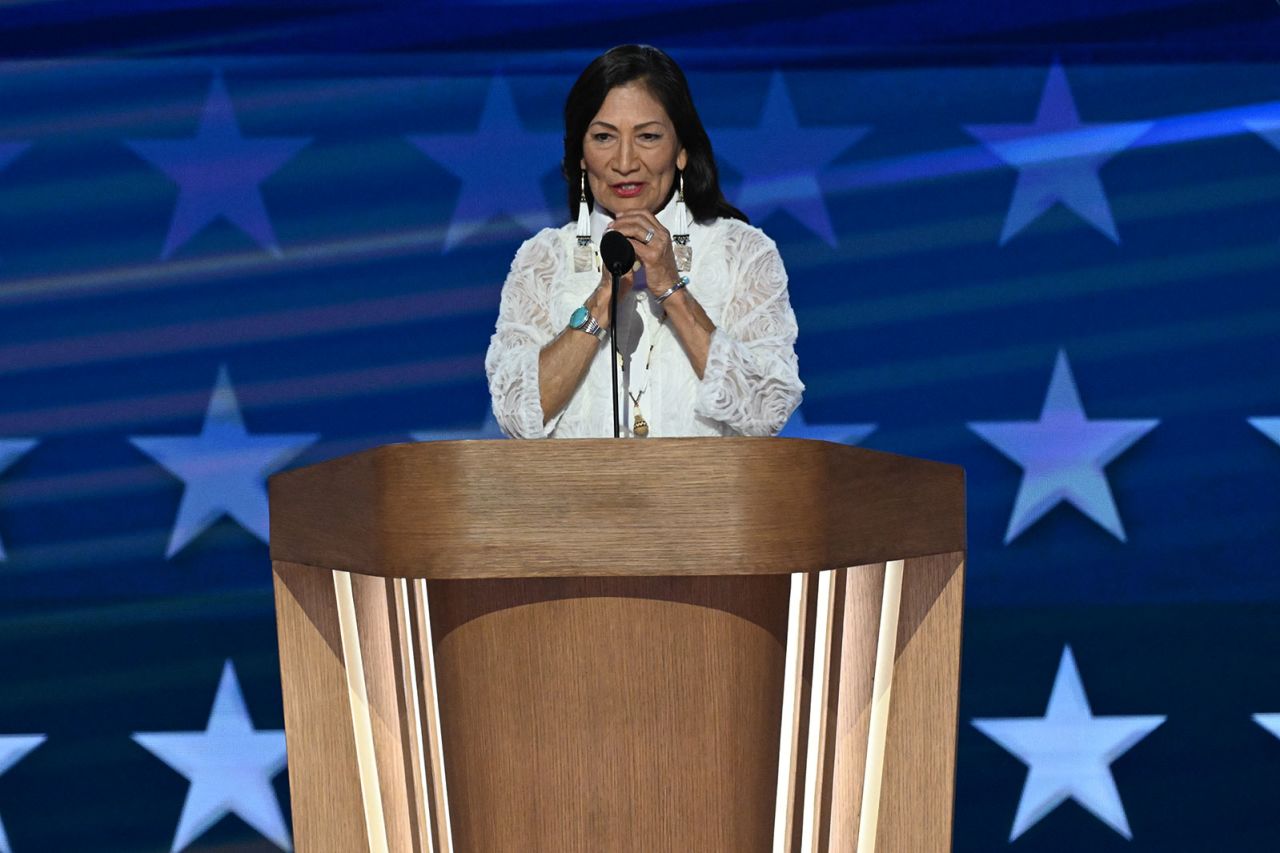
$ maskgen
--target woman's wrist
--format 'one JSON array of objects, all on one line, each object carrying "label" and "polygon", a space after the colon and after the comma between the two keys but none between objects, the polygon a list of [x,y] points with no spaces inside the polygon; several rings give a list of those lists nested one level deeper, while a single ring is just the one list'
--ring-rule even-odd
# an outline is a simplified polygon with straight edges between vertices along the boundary
[{"label": "woman's wrist", "polygon": [[664,304],[671,298],[682,292],[690,282],[689,277],[683,275],[678,278],[665,290],[655,295],[656,301],[660,304]]},{"label": "woman's wrist", "polygon": [[607,329],[609,325],[609,285],[602,283],[592,293],[584,303],[589,312],[601,327]]},{"label": "woman's wrist", "polygon": [[677,284],[685,276],[673,268],[656,271],[646,277],[646,285],[648,290],[653,297],[658,298],[667,293],[673,285]]}]

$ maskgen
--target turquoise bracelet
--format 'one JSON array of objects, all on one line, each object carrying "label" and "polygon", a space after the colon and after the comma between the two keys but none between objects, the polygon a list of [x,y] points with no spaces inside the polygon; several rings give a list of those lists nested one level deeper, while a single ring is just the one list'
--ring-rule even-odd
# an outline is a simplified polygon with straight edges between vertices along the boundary
[{"label": "turquoise bracelet", "polygon": [[655,298],[658,303],[663,302],[679,290],[685,287],[689,284],[690,280],[688,276],[682,276],[666,291]]}]

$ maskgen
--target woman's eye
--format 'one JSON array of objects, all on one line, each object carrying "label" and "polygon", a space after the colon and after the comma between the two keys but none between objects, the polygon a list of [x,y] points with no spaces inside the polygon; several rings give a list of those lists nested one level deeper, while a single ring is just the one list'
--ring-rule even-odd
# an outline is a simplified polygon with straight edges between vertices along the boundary
[{"label": "woman's eye", "polygon": [[640,135],[640,140],[647,142],[654,142],[662,138],[661,134],[655,133],[645,133]]},{"label": "woman's eye", "polygon": [[607,142],[611,138],[611,134],[604,132],[598,132],[592,135],[593,140],[600,143]]}]

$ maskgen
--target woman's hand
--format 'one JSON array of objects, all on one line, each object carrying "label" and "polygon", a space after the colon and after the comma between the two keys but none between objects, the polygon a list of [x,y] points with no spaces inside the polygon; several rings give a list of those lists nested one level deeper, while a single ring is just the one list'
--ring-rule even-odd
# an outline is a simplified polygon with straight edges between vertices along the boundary
[{"label": "woman's hand", "polygon": [[[617,214],[610,227],[632,240],[638,262],[646,269],[646,286],[650,293],[656,297],[666,292],[679,278],[670,233],[660,223],[654,214],[646,210],[636,210]],[[644,239],[652,233],[648,242]]]},{"label": "woman's hand", "polygon": [[[610,324],[610,310],[612,290],[612,274],[607,270],[602,270],[601,282],[584,303],[590,313],[602,329],[608,329]],[[629,293],[634,285],[634,270],[622,276],[619,282],[619,293],[624,296]]]},{"label": "woman's hand", "polygon": [[[619,214],[610,226],[629,238],[635,248],[637,259],[646,268],[646,287],[654,299],[666,294],[680,277],[678,272],[670,234],[650,211],[638,210]],[[716,330],[715,325],[686,287],[679,290],[662,305],[671,327],[681,343],[697,378],[702,379],[709,351],[711,336]]]}]

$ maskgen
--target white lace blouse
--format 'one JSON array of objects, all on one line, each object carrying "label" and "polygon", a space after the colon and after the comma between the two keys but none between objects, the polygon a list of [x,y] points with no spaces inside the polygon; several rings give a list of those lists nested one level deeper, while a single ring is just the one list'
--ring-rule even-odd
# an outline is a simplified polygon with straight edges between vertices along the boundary
[{"label": "white lace blouse", "polygon": [[[619,300],[617,332],[625,369],[618,379],[624,436],[630,436],[636,411],[649,423],[649,436],[776,435],[799,404],[804,387],[799,378],[795,344],[798,327],[788,299],[786,273],[774,242],[758,229],[735,219],[718,219],[689,229],[693,256],[688,289],[715,324],[702,380],[698,379],[675,331],[663,319],[663,310],[643,287],[642,270],[637,273],[636,289]],[[499,317],[484,361],[496,420],[506,435],[519,438],[613,436],[611,352],[607,332],[586,374],[564,409],[544,424],[539,391],[539,353],[565,328],[572,313],[588,298],[601,279],[597,269],[574,273],[575,225],[545,229],[521,245],[502,290]],[[601,230],[592,216],[596,243]]]}]

